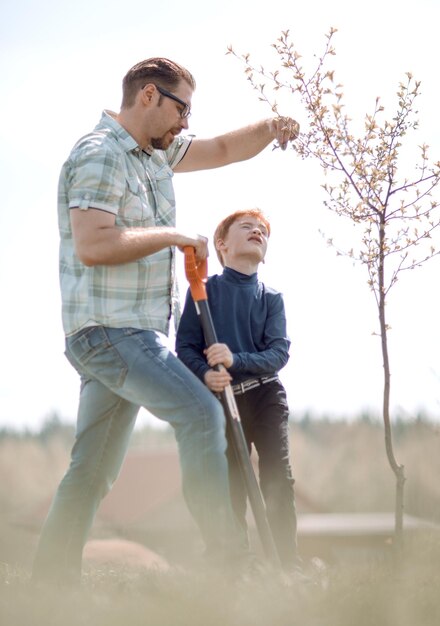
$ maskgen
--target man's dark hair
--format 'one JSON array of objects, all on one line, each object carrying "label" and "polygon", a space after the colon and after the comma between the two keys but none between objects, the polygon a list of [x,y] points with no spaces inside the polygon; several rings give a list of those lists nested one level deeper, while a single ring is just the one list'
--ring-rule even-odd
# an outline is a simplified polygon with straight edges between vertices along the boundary
[{"label": "man's dark hair", "polygon": [[195,80],[191,73],[183,67],[176,63],[166,58],[151,58],[140,62],[133,66],[127,73],[123,79],[122,87],[123,95],[121,107],[126,109],[134,105],[136,95],[143,86],[149,83],[153,83],[170,90],[177,87],[181,80],[185,80],[194,90],[196,85]]}]

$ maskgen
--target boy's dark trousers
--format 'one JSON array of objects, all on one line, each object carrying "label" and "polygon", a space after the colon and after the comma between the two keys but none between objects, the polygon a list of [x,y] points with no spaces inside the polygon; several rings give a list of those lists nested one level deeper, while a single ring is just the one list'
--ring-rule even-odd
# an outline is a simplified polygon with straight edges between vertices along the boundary
[{"label": "boy's dark trousers", "polygon": [[[297,523],[293,485],[294,481],[290,461],[289,428],[288,418],[289,414],[285,390],[280,380],[275,380],[249,390],[235,396],[249,452],[253,443],[258,455],[258,468],[260,486],[264,499],[269,523],[283,567],[288,568],[294,566],[297,561]],[[234,510],[239,523],[246,528],[246,488],[233,450],[229,444],[227,453],[229,466],[231,497]]]}]

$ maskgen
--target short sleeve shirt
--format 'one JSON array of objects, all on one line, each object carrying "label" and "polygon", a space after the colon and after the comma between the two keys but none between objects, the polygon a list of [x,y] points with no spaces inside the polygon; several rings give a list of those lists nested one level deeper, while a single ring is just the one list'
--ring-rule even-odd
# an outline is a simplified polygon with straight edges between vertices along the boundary
[{"label": "short sleeve shirt", "polygon": [[115,214],[117,228],[175,226],[176,216],[174,191],[172,181],[173,169],[185,155],[192,139],[178,136],[167,150],[154,150],[151,155],[143,151],[133,138],[114,118],[112,113],[105,111],[93,132],[78,141],[61,170],[58,192],[58,218],[60,234],[60,277],[63,327],[67,336],[85,327],[98,325],[156,330],[167,334],[172,310],[177,298],[174,287],[174,254],[172,248],[166,248],[156,253],[125,264],[87,267],[79,259],[75,252],[69,213],[72,208],[101,210]]}]

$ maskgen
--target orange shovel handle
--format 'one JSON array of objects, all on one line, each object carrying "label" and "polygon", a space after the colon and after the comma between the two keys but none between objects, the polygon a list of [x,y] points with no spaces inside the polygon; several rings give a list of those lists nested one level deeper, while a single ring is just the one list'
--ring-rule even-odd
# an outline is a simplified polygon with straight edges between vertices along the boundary
[{"label": "orange shovel handle", "polygon": [[207,276],[207,260],[205,259],[197,264],[196,261],[194,248],[190,246],[184,246],[185,270],[186,277],[189,283],[191,294],[194,301],[207,300],[206,286]]}]

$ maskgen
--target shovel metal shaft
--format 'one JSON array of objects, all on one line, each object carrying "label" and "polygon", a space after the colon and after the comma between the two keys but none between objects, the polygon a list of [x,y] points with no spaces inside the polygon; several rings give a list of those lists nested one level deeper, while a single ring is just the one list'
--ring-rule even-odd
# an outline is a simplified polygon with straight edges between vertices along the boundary
[{"label": "shovel metal shaft", "polygon": [[[231,441],[246,488],[250,504],[266,558],[276,566],[280,566],[280,561],[267,518],[266,510],[260,489],[250,459],[248,449],[232,387],[228,385],[219,395],[222,403],[229,428]],[[207,299],[194,302],[200,321],[207,346],[218,342]],[[220,369],[224,366],[217,366],[216,369]]]}]

